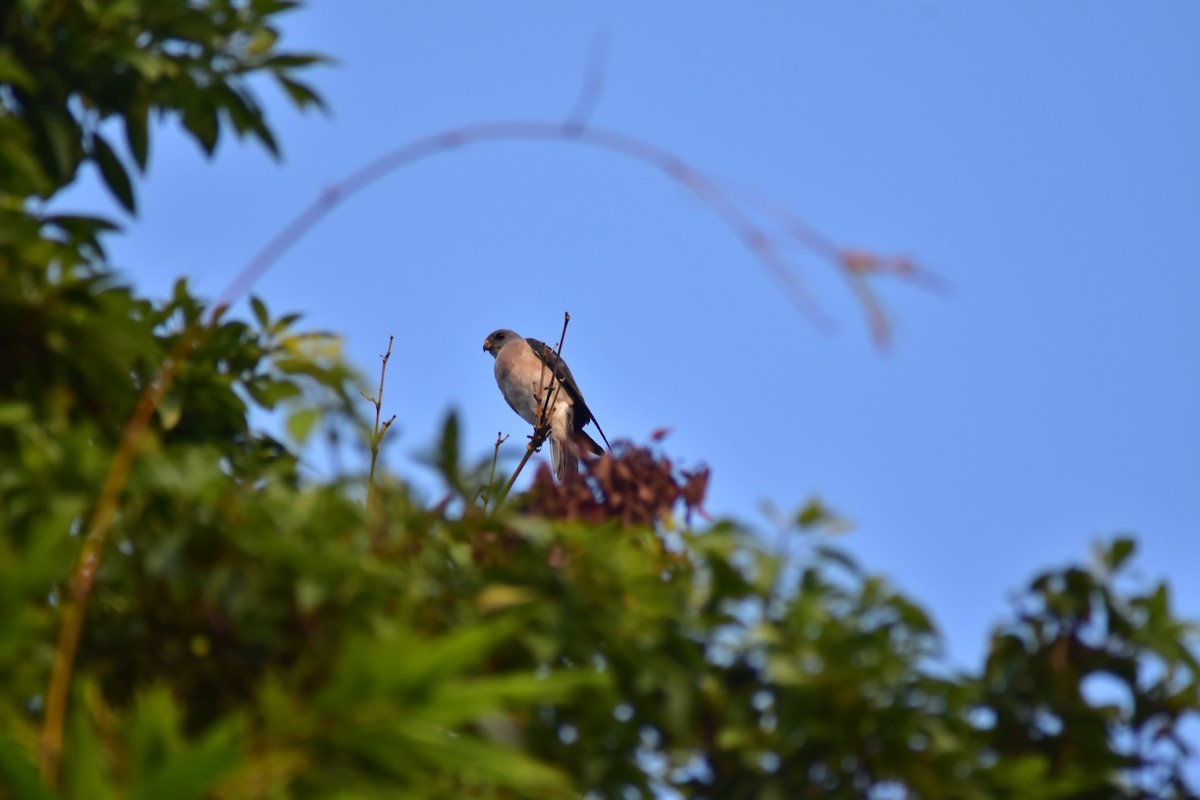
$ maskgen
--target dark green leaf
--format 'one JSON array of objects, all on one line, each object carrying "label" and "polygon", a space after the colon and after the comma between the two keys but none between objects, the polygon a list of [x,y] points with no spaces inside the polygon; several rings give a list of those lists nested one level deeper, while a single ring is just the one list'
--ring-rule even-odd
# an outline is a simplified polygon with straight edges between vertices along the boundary
[{"label": "dark green leaf", "polygon": [[1133,539],[1126,537],[1121,537],[1113,541],[1105,554],[1105,560],[1106,564],[1111,571],[1118,571],[1135,552],[1136,548],[1136,544]]},{"label": "dark green leaf", "polygon": [[209,790],[235,768],[243,750],[241,724],[227,722],[209,732],[196,744],[173,754],[169,759],[137,784],[137,790],[129,795],[136,800],[158,800],[163,797],[178,800],[198,799],[209,796]]},{"label": "dark green leaf", "polygon": [[299,81],[290,78],[282,74],[277,74],[277,78],[293,101],[298,107],[303,108],[312,105],[323,111],[329,111],[323,99],[309,86]]},{"label": "dark green leaf", "polygon": [[438,444],[436,448],[433,463],[449,486],[457,490],[462,489],[462,480],[460,463],[459,421],[456,413],[451,412],[446,417]]},{"label": "dark green leaf", "polygon": [[261,118],[256,116],[249,120],[249,128],[259,140],[268,150],[273,156],[278,157],[280,153],[277,141],[269,128]]},{"label": "dark green leaf", "polygon": [[36,82],[32,75],[19,61],[8,47],[0,47],[0,84],[11,84],[27,91],[35,91],[37,86]]},{"label": "dark green leaf", "polygon": [[251,95],[223,83],[214,89],[214,96],[239,135],[243,134],[254,129],[255,124],[262,124],[262,111]]},{"label": "dark green leaf", "polygon": [[267,60],[266,66],[275,69],[290,69],[309,66],[321,63],[325,63],[329,60],[321,55],[309,53],[282,53],[274,56]]},{"label": "dark green leaf", "polygon": [[53,101],[43,105],[35,105],[29,109],[28,120],[37,144],[35,150],[43,171],[51,180],[64,185],[74,180],[83,134],[79,124],[63,105]]},{"label": "dark green leaf", "polygon": [[216,107],[204,95],[197,95],[191,99],[190,103],[183,108],[183,124],[202,147],[206,154],[211,156],[214,152],[219,139],[220,128],[218,115]]},{"label": "dark green leaf", "polygon": [[13,742],[0,738],[0,785],[8,788],[18,800],[51,800],[53,795],[42,782],[35,767],[16,746]]},{"label": "dark green leaf", "polygon": [[256,296],[251,296],[249,300],[253,313],[261,328],[265,330],[268,328],[270,322],[268,310],[262,300]]},{"label": "dark green leaf", "polygon": [[815,499],[808,502],[796,515],[796,524],[802,528],[818,527],[832,518],[827,508],[818,500]]},{"label": "dark green leaf", "polygon": [[127,170],[118,157],[115,152],[101,134],[95,133],[92,140],[93,144],[92,156],[99,168],[103,178],[112,193],[131,214],[136,213],[136,207],[133,189]]},{"label": "dark green leaf", "polygon": [[136,102],[127,109],[123,118],[125,129],[126,142],[137,166],[141,173],[145,171],[147,162],[149,145],[148,123],[149,105],[144,102]]}]

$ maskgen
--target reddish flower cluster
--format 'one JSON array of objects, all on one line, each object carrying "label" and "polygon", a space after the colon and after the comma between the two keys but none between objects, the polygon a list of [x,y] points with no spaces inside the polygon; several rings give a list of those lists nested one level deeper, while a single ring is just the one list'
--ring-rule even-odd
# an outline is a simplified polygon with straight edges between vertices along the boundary
[{"label": "reddish flower cluster", "polygon": [[580,472],[565,477],[561,483],[555,481],[548,467],[542,464],[526,497],[525,511],[542,517],[595,522],[618,520],[625,526],[652,525],[671,513],[678,502],[683,502],[688,519],[694,509],[704,515],[703,506],[709,479],[709,468],[676,473],[669,459],[648,449],[621,442],[613,450],[596,459],[580,459]]}]

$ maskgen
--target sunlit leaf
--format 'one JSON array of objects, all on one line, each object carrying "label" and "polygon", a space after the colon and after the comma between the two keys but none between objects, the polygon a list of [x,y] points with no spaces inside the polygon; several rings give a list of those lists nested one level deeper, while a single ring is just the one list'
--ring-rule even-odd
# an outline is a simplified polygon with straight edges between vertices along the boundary
[{"label": "sunlit leaf", "polygon": [[179,423],[183,412],[182,395],[177,389],[171,388],[164,394],[157,409],[160,422],[164,430],[170,431]]},{"label": "sunlit leaf", "polygon": [[292,439],[299,444],[305,443],[322,416],[321,409],[309,407],[300,409],[289,415],[287,422],[287,430]]}]

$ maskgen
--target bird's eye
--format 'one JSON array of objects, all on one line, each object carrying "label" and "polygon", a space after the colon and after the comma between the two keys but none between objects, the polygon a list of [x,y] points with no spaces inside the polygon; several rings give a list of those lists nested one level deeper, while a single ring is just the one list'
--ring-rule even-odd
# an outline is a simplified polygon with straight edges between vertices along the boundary
[{"label": "bird's eye", "polygon": [[505,338],[505,334],[502,332],[498,332],[492,337],[496,340],[502,340]]}]

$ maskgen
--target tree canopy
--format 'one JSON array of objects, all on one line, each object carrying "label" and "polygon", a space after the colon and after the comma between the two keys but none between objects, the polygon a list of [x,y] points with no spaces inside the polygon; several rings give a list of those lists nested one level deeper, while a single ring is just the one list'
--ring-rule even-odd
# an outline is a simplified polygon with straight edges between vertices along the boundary
[{"label": "tree canopy", "polygon": [[[466,453],[450,413],[429,461],[446,486],[444,499],[431,505],[400,479],[384,473],[301,480],[297,447],[319,425],[334,425],[378,446],[336,342],[253,299],[246,319],[229,318],[179,281],[171,298],[156,301],[119,282],[102,246],[117,230],[111,220],[47,212],[47,203],[92,163],[122,208],[136,210],[136,176],[147,168],[156,119],[176,122],[209,155],[226,133],[252,137],[274,153],[278,145],[256,97],[267,75],[300,107],[321,102],[297,76],[321,59],[281,49],[276,18],[298,4],[281,0],[14,0],[0,10],[0,798],[235,797],[1175,798],[1200,797],[1184,771],[1191,753],[1179,726],[1200,709],[1195,630],[1172,614],[1168,586],[1131,579],[1132,537],[1099,544],[1090,562],[1037,574],[996,627],[983,663],[969,670],[949,666],[928,612],[832,543],[833,513],[810,500],[773,536],[703,514],[705,472],[680,470],[661,443],[622,445],[561,485],[540,470],[528,491],[499,504],[491,456]],[[286,415],[291,438],[283,442],[249,424],[252,408]]]}]

